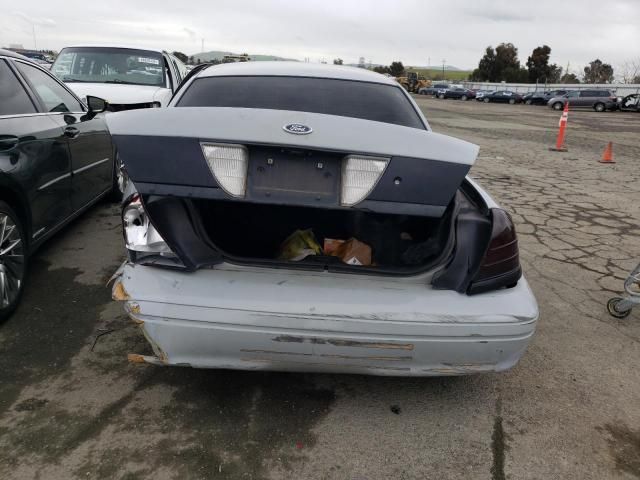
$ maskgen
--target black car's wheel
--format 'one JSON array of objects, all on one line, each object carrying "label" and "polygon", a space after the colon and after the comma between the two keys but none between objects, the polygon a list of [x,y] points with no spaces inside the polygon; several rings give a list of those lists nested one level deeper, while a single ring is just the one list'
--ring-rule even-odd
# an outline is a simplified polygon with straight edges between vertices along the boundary
[{"label": "black car's wheel", "polygon": [[608,300],[607,309],[610,315],[616,318],[621,319],[627,317],[631,313],[631,309],[621,311],[617,310],[617,306],[623,299],[620,297],[614,297]]},{"label": "black car's wheel", "polygon": [[489,103],[490,101],[490,99],[485,97],[484,99],[483,97],[483,101],[486,103]]},{"label": "black car's wheel", "polygon": [[598,102],[600,103],[596,103],[593,107],[596,112],[602,112],[606,110],[605,104]]},{"label": "black car's wheel", "polygon": [[465,95],[463,95],[459,98],[463,101],[466,101],[468,97]]},{"label": "black car's wheel", "polygon": [[16,308],[22,295],[27,272],[26,239],[24,227],[20,219],[9,205],[0,200],[0,322],[6,320]]},{"label": "black car's wheel", "polygon": [[510,99],[509,99],[508,103],[512,105],[516,103],[516,100],[512,98]]},{"label": "black car's wheel", "polygon": [[532,100],[531,99],[527,99],[525,102],[526,105],[530,105],[532,104]]},{"label": "black car's wheel", "polygon": [[565,107],[564,106],[562,102],[555,102],[552,106],[553,109],[556,110],[561,110]]},{"label": "black car's wheel", "polygon": [[113,184],[111,193],[110,197],[113,202],[119,202],[121,201],[128,182],[128,177],[123,165],[122,161],[119,155],[116,152],[114,163]]},{"label": "black car's wheel", "polygon": [[439,94],[438,97],[440,99],[445,99],[445,95],[443,94]]}]

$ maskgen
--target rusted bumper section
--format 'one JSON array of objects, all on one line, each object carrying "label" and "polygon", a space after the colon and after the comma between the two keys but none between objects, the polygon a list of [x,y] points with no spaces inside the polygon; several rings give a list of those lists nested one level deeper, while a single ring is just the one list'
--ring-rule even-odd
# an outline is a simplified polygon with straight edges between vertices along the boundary
[{"label": "rusted bumper section", "polygon": [[401,376],[461,375],[504,370],[516,365],[534,332],[538,314],[536,303],[524,279],[513,289],[470,297],[452,292],[431,290],[420,280],[404,281],[346,275],[291,272],[226,266],[192,273],[183,273],[127,264],[122,269],[113,287],[115,299],[122,300],[129,315],[139,325],[154,349],[155,357],[132,355],[130,361],[207,368],[354,373]]}]

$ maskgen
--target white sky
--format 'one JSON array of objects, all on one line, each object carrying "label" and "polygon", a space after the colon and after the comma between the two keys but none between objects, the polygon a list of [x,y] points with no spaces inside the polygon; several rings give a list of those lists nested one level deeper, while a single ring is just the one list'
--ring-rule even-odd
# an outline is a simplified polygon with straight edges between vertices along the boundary
[{"label": "white sky", "polygon": [[459,68],[475,68],[487,45],[510,42],[517,46],[522,64],[535,46],[547,44],[552,48],[552,61],[564,67],[570,62],[572,71],[580,72],[586,63],[596,58],[617,66],[628,60],[640,60],[640,0],[456,0],[376,0],[185,0],[181,2],[160,0],[27,0],[3,6],[0,16],[0,45],[21,44],[26,48],[34,47],[33,31],[34,25],[38,47],[58,50],[67,45],[83,43],[102,43],[150,46],[192,54],[200,52],[203,37],[205,49],[270,54],[315,61],[340,57],[347,63],[356,63],[361,55],[374,63],[386,64],[399,59],[406,65],[426,65],[430,57],[431,65],[442,65],[442,59]]}]

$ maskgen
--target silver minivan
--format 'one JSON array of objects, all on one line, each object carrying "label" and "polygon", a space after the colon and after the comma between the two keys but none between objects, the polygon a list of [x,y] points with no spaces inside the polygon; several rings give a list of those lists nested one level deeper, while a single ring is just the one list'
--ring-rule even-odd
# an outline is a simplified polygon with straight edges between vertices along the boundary
[{"label": "silver minivan", "polygon": [[583,90],[570,91],[564,95],[551,98],[548,102],[548,106],[556,110],[562,110],[568,100],[571,107],[588,107],[598,112],[602,112],[606,110],[616,110],[617,97],[610,90],[604,89],[587,89]]}]

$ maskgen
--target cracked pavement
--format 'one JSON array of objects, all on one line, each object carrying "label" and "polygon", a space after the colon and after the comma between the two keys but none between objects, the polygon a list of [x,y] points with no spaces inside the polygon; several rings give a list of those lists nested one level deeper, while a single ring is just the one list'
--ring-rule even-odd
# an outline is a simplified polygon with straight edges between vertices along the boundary
[{"label": "cracked pavement", "polygon": [[[570,112],[566,153],[551,152],[560,114],[545,108],[417,98],[434,130],[480,144],[480,159],[470,173],[512,214],[518,231],[524,271],[539,301],[541,316],[537,333],[518,367],[502,374],[430,379],[207,371],[128,364],[126,353],[148,353],[146,342],[111,297],[106,282],[124,256],[117,207],[102,204],[72,224],[34,256],[24,301],[13,318],[0,327],[0,478],[15,479],[211,479],[507,479],[640,479],[640,308],[622,322],[606,314],[606,299],[621,292],[623,279],[640,259],[640,115],[629,113]],[[607,141],[613,141],[615,165],[598,164]]]}]

